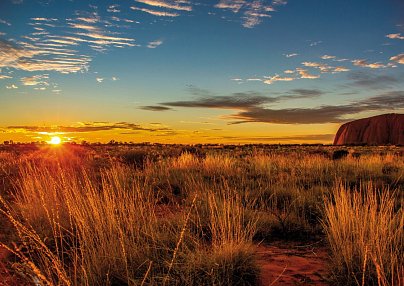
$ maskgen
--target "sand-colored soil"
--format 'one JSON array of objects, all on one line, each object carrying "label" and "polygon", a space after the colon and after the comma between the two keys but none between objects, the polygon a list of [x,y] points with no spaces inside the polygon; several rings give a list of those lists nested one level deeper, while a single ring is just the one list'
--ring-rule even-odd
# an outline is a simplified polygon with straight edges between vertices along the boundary
[{"label": "sand-colored soil", "polygon": [[300,246],[296,244],[277,243],[272,245],[260,245],[257,250],[259,258],[258,261],[261,267],[261,286],[282,286],[309,285],[320,286],[327,285],[326,280],[328,270],[329,258],[326,247],[313,245]]}]

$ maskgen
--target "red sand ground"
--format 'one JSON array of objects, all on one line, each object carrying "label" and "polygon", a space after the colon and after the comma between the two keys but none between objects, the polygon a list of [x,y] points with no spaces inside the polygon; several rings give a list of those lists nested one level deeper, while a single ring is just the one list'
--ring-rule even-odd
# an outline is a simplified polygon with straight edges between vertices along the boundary
[{"label": "red sand ground", "polygon": [[277,243],[269,246],[265,245],[260,245],[257,250],[259,257],[258,261],[261,266],[261,286],[288,286],[305,285],[322,286],[327,285],[326,280],[329,256],[325,247],[313,245],[304,246],[282,243]]}]

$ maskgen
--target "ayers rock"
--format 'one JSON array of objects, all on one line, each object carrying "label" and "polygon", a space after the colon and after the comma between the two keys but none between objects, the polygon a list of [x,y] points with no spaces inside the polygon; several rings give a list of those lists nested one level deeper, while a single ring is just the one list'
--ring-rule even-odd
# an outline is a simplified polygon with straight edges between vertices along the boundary
[{"label": "ayers rock", "polygon": [[387,144],[396,145],[404,145],[404,114],[396,114],[387,114],[360,119],[343,124],[339,129],[334,140],[334,145],[389,145]]}]

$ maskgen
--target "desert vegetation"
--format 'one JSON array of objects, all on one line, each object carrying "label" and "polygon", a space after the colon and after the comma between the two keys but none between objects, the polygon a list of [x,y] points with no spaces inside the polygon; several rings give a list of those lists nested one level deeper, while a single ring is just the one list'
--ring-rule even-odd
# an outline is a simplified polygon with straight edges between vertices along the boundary
[{"label": "desert vegetation", "polygon": [[349,148],[322,146],[184,146],[177,145],[123,146],[104,145],[98,146],[65,145],[55,147],[43,146],[9,146],[0,147],[0,179],[1,245],[12,253],[6,265],[10,271],[28,284],[41,285],[258,285],[260,281],[260,266],[257,260],[256,246],[281,241],[317,242],[329,249],[329,276],[325,279],[332,285],[402,285],[404,265],[404,217],[403,213],[404,173],[403,150],[397,147],[355,147]]}]

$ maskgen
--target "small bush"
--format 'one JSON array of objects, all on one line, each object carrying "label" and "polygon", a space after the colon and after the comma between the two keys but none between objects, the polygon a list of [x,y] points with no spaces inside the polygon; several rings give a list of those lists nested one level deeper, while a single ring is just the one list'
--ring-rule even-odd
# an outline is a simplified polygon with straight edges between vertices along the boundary
[{"label": "small bush", "polygon": [[346,150],[337,150],[333,152],[332,156],[332,160],[339,160],[344,158],[348,156],[349,152]]},{"label": "small bush", "polygon": [[131,150],[125,152],[120,156],[123,163],[129,166],[140,169],[144,169],[146,162],[149,157],[148,153],[144,151],[140,150]]}]

